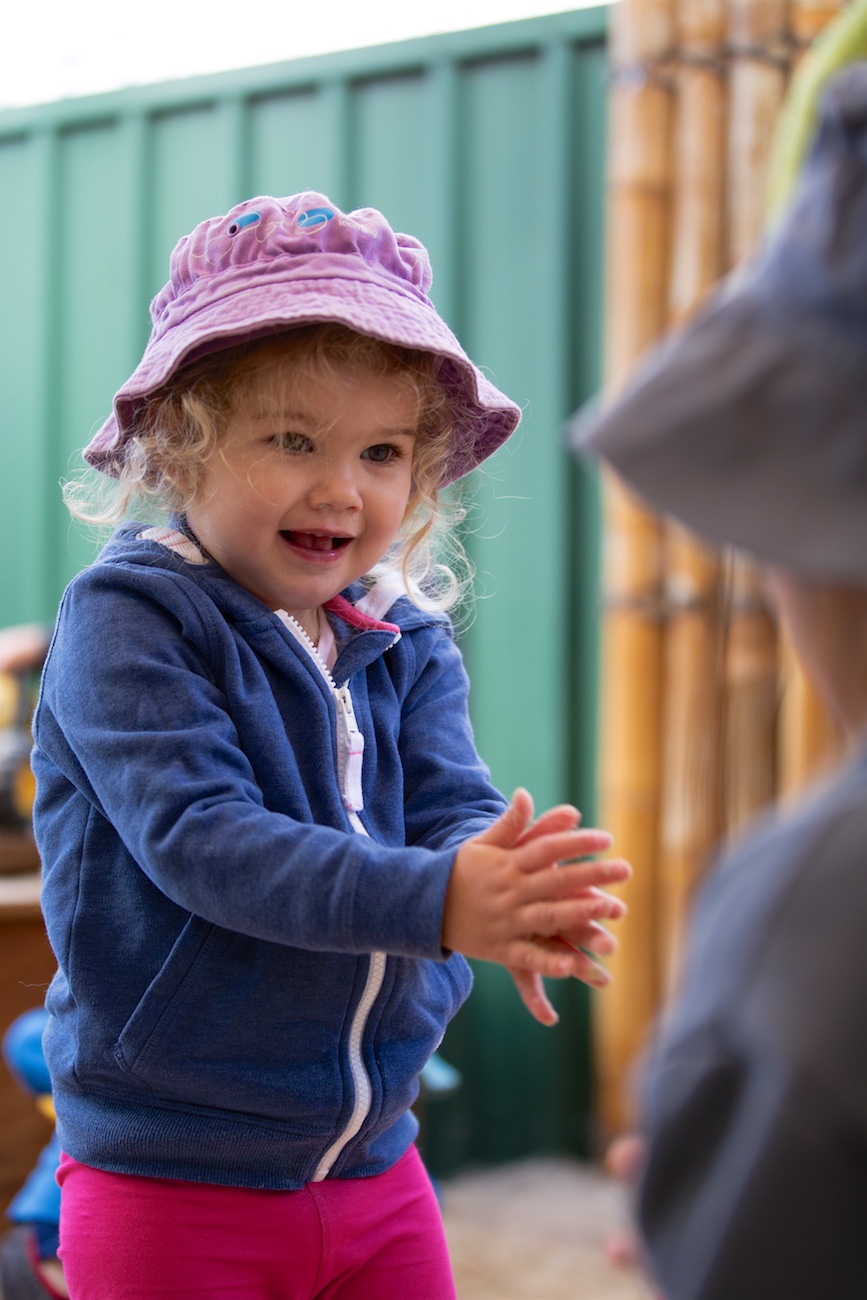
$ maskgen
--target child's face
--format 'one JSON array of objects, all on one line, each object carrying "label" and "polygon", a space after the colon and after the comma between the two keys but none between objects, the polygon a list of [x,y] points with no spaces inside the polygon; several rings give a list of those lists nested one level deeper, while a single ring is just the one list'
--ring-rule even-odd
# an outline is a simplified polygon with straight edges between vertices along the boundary
[{"label": "child's face", "polygon": [[229,575],[273,609],[283,609],[308,623],[312,611],[372,568],[387,552],[404,518],[412,488],[412,462],[419,411],[418,394],[402,376],[382,377],[347,367],[322,372],[308,365],[290,367],[276,357],[266,359],[245,385],[216,452],[206,466],[203,481],[188,514],[189,523],[204,547]]}]

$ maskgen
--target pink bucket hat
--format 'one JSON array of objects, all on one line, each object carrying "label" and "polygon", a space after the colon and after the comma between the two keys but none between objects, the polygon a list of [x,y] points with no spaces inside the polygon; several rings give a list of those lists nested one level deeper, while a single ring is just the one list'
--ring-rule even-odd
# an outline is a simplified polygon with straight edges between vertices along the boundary
[{"label": "pink bucket hat", "polygon": [[171,257],[170,280],[151,303],[152,331],[140,364],[114,397],[113,412],[85,449],[84,458],[93,467],[115,477],[119,473],[139,406],[183,366],[203,355],[291,327],[314,323],[335,322],[390,343],[430,352],[441,358],[440,379],[461,396],[468,418],[459,430],[443,483],[455,481],[489,456],[512,434],[520,419],[520,409],[496,389],[471,361],[428,297],[432,276],[427,251],[414,237],[394,232],[380,212],[370,207],[343,214],[325,195],[310,191],[283,198],[257,197],[233,207],[226,215],[206,220],[178,242]]}]

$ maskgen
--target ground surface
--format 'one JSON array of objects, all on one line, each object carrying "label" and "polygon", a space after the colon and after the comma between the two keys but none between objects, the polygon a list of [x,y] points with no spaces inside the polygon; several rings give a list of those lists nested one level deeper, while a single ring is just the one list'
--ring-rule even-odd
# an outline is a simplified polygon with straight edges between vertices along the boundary
[{"label": "ground surface", "polygon": [[595,1167],[567,1161],[537,1159],[459,1176],[443,1184],[444,1219],[456,1276],[459,1300],[651,1300],[652,1291],[640,1277],[613,1269],[605,1255],[605,1239],[628,1222],[622,1189]]}]

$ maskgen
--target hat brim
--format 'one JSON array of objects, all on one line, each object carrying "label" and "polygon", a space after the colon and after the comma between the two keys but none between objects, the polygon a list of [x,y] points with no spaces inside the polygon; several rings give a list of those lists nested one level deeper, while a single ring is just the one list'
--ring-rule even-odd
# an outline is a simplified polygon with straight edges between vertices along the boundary
[{"label": "hat brim", "polygon": [[637,371],[625,394],[599,415],[578,422],[572,441],[604,457],[640,496],[713,542],[730,544],[802,575],[867,583],[867,117],[867,63],[855,63],[834,79],[824,93],[819,127],[788,207],[753,260],[718,289],[689,323],[655,351]]},{"label": "hat brim", "polygon": [[732,545],[763,560],[808,575],[867,583],[867,331],[856,323],[792,303],[760,273],[740,276],[713,296],[691,323],[664,342],[639,367],[626,392],[606,409],[577,415],[569,439],[574,449],[600,455],[652,509],[673,516],[710,542]]},{"label": "hat brim", "polygon": [[410,293],[362,276],[341,275],[338,293],[333,291],[334,272],[331,292],[323,274],[302,280],[243,283],[234,293],[200,304],[182,329],[171,328],[151,338],[142,361],[115,397],[113,412],[88,445],[84,457],[91,466],[111,475],[118,473],[137,412],[143,402],[183,366],[204,355],[289,328],[333,321],[389,343],[430,352],[444,359],[441,376],[447,387],[459,389],[468,427],[462,429],[442,484],[459,479],[496,451],[514,431],[520,420],[520,409],[488,380],[471,361],[452,332],[433,308]]}]

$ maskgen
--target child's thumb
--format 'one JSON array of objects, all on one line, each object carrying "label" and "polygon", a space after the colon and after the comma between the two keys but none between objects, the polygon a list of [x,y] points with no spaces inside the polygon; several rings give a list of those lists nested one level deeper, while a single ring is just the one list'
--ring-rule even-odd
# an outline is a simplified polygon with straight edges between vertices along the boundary
[{"label": "child's thumb", "polygon": [[513,795],[509,807],[504,811],[496,822],[477,838],[479,842],[500,847],[509,848],[516,844],[532,820],[534,812],[533,798],[525,788],[518,788]]}]

